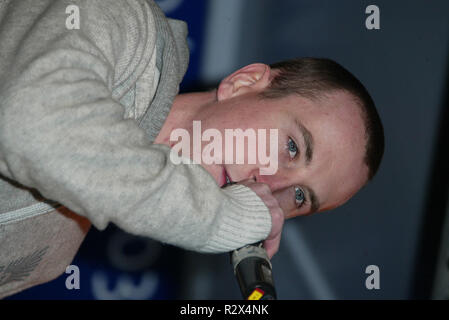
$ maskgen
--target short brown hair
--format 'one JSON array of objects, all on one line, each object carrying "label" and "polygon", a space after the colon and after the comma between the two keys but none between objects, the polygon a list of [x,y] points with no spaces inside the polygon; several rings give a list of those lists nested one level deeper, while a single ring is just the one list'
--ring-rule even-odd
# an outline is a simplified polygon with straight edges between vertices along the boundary
[{"label": "short brown hair", "polygon": [[318,98],[324,94],[332,91],[341,90],[348,92],[354,97],[361,110],[365,126],[366,144],[364,160],[369,169],[368,180],[372,179],[379,168],[384,151],[384,133],[382,124],[373,100],[366,89],[360,81],[346,69],[334,61],[326,58],[298,58],[275,63],[269,66],[273,69],[276,69],[280,71],[272,80],[269,87],[260,94],[262,98],[270,99],[279,98],[292,94],[296,94],[313,100]]}]

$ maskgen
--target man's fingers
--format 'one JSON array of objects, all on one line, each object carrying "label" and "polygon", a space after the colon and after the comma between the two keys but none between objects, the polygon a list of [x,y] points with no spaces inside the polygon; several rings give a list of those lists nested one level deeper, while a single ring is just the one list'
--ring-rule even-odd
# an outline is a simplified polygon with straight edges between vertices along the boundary
[{"label": "man's fingers", "polygon": [[283,227],[284,219],[283,213],[281,209],[277,208],[278,209],[272,209],[270,210],[272,219],[272,228],[270,233],[267,239],[271,239],[275,237],[279,234],[281,233]]},{"label": "man's fingers", "polygon": [[281,233],[280,233],[274,238],[269,240],[265,240],[264,243],[264,247],[267,252],[269,258],[271,259],[277,252],[279,248],[281,236]]},{"label": "man's fingers", "polygon": [[264,246],[267,251],[270,260],[278,250],[279,248],[282,231],[284,222],[284,217],[283,213],[281,209],[273,209],[272,212],[272,229],[269,236],[264,242]]},{"label": "man's fingers", "polygon": [[254,191],[261,199],[270,211],[272,225],[270,233],[267,238],[264,242],[264,246],[270,258],[278,251],[281,236],[284,220],[284,213],[281,208],[277,199],[273,195],[270,188],[267,184],[263,183],[259,183],[252,179],[246,179],[248,180],[239,181],[239,183],[248,187]]}]

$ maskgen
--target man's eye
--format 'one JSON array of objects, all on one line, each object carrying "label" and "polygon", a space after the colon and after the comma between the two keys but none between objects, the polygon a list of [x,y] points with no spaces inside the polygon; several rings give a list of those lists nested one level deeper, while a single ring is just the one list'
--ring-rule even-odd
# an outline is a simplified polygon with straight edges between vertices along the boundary
[{"label": "man's eye", "polygon": [[296,143],[290,138],[288,138],[288,141],[287,146],[289,154],[291,159],[295,158],[298,152],[298,149]]},{"label": "man's eye", "polygon": [[297,206],[297,208],[300,208],[305,202],[305,197],[304,193],[302,189],[298,187],[295,187],[295,202]]}]

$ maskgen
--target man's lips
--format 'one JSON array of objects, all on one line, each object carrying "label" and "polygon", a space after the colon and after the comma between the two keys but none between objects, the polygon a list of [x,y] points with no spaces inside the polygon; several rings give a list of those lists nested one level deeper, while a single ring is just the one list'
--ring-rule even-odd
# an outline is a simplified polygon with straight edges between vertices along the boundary
[{"label": "man's lips", "polygon": [[228,183],[232,181],[227,172],[224,167],[222,173],[221,185],[223,186]]}]

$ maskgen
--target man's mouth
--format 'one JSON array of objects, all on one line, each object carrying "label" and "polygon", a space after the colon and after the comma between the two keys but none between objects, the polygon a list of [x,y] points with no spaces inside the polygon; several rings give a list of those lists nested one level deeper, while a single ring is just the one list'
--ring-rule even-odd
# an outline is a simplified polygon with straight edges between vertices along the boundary
[{"label": "man's mouth", "polygon": [[232,181],[227,172],[225,168],[223,168],[222,177],[223,178],[222,185],[223,186],[227,184],[232,182]]}]

